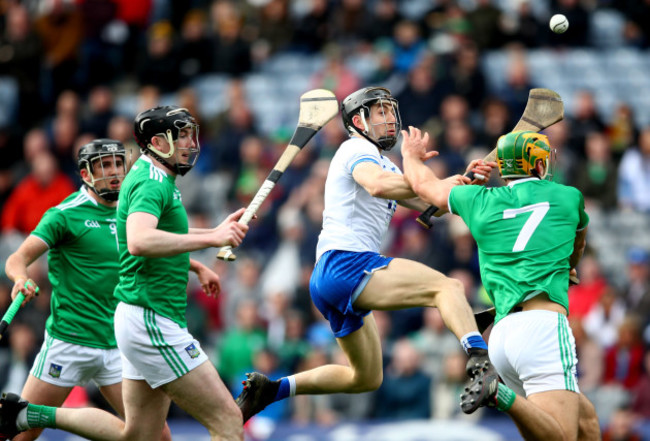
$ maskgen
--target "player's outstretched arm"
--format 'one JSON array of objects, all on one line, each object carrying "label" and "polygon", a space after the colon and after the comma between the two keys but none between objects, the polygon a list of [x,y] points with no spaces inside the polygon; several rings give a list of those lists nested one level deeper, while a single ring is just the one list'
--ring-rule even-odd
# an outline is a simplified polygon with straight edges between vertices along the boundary
[{"label": "player's outstretched arm", "polygon": [[434,151],[427,152],[428,138],[428,133],[422,134],[420,130],[414,127],[410,126],[408,132],[404,130],[402,132],[403,139],[402,146],[402,151],[405,177],[415,193],[423,200],[429,204],[434,205],[442,209],[447,210],[447,200],[452,186],[465,184],[470,182],[469,178],[458,175],[450,177],[446,179],[439,179],[431,169],[424,164],[425,161],[439,154]]},{"label": "player's outstretched arm", "polygon": [[158,218],[151,214],[143,212],[136,212],[129,215],[126,222],[127,242],[129,253],[135,256],[154,257],[166,257],[207,248],[227,246],[235,247],[241,244],[249,227],[238,222],[245,210],[243,208],[229,216],[218,226],[207,233],[199,233],[177,234],[157,229]]}]

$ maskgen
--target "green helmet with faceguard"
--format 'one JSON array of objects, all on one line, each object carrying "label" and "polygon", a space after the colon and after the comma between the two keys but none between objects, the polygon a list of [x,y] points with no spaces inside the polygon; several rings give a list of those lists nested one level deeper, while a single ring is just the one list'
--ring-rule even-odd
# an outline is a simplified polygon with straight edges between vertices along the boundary
[{"label": "green helmet with faceguard", "polygon": [[[544,179],[549,168],[549,159],[551,154],[551,150],[548,138],[544,135],[530,131],[520,131],[509,133],[500,137],[497,143],[497,162],[501,176],[508,179],[534,176]],[[544,176],[539,176],[535,168],[535,166],[538,160],[542,160],[544,164],[545,168]]]}]

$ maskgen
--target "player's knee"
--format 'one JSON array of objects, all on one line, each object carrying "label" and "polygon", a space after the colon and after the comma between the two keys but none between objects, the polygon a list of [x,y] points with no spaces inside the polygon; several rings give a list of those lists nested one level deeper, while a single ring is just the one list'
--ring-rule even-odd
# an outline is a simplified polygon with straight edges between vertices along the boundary
[{"label": "player's knee", "polygon": [[383,381],[383,372],[379,371],[381,372],[371,375],[367,375],[359,378],[355,383],[352,392],[355,393],[361,393],[374,391],[378,389],[381,385]]}]

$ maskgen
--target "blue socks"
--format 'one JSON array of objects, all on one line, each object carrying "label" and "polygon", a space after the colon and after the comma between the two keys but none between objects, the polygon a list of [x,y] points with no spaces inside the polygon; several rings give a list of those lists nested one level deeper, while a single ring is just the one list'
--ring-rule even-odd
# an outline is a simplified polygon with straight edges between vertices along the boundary
[{"label": "blue socks", "polygon": [[280,384],[276,395],[273,401],[279,401],[284,399],[290,396],[294,396],[296,388],[295,379],[294,375],[288,377],[284,377],[279,380]]},{"label": "blue socks", "polygon": [[469,349],[474,348],[484,349],[487,350],[488,348],[486,343],[480,333],[476,331],[469,333],[462,337],[461,344],[466,353],[468,354]]}]

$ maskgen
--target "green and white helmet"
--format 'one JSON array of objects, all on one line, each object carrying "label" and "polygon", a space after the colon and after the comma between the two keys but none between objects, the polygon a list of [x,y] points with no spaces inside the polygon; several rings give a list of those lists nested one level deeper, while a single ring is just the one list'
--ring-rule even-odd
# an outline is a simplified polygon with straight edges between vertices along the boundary
[{"label": "green and white helmet", "polygon": [[[548,171],[551,153],[551,149],[548,139],[545,135],[530,131],[520,131],[509,133],[500,137],[497,143],[497,161],[501,177],[510,179],[530,176],[534,176],[544,179]],[[544,161],[545,169],[544,176],[538,176],[534,166],[538,160]]]}]

